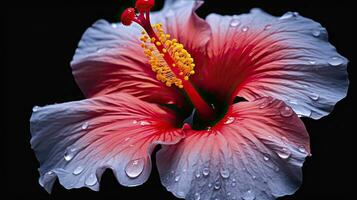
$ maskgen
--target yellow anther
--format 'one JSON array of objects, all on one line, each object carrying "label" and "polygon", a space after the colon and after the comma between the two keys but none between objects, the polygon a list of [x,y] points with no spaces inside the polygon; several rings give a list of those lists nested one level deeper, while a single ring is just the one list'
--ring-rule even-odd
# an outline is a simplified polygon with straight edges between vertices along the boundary
[{"label": "yellow anther", "polygon": [[[177,39],[170,40],[170,34],[166,34],[163,29],[161,24],[154,24],[152,26],[157,37],[158,37],[158,41],[155,37],[150,38],[145,31],[141,31],[143,35],[139,39],[144,42],[141,46],[144,50],[144,53],[149,59],[148,63],[151,65],[151,69],[156,73],[156,78],[167,86],[169,87],[173,85],[177,86],[179,88],[183,88],[182,80],[189,80],[189,76],[195,74],[194,68],[195,66],[194,61],[190,54],[184,48],[182,44],[178,43]],[[164,57],[165,54],[169,54],[172,59],[173,59],[174,63],[170,62],[171,66],[169,66]],[[158,48],[156,46],[163,46],[159,52]],[[175,69],[175,74],[173,71],[171,71]]]}]

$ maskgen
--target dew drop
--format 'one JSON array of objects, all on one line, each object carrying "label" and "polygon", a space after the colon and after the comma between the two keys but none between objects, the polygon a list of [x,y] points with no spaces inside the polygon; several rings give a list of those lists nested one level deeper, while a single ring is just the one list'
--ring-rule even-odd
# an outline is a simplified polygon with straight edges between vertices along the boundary
[{"label": "dew drop", "polygon": [[126,165],[125,170],[126,175],[130,178],[136,178],[143,172],[144,166],[144,160],[140,158],[141,159],[136,159],[131,161]]},{"label": "dew drop", "polygon": [[208,133],[209,132],[211,131],[211,127],[209,125],[207,128]]},{"label": "dew drop", "polygon": [[79,166],[75,168],[73,172],[74,175],[78,175],[83,172],[84,168],[81,166]]},{"label": "dew drop", "polygon": [[314,65],[316,64],[316,61],[311,61],[313,60],[309,61],[309,64]]},{"label": "dew drop", "polygon": [[280,114],[284,117],[289,117],[293,115],[293,111],[290,107],[286,106],[285,106],[280,110]]},{"label": "dew drop", "polygon": [[279,18],[280,20],[292,18],[294,15],[292,12],[288,12],[286,13]]},{"label": "dew drop", "polygon": [[221,187],[221,182],[217,181],[216,181],[214,185],[214,189],[219,190]]},{"label": "dew drop", "polygon": [[319,31],[321,30],[313,30],[312,35],[316,37],[319,37],[321,32]]},{"label": "dew drop", "polygon": [[235,118],[233,117],[227,117],[226,122],[225,120],[224,124],[230,124],[234,122]]},{"label": "dew drop", "polygon": [[254,175],[251,177],[254,179],[256,179],[256,176]]},{"label": "dew drop", "polygon": [[201,175],[199,171],[197,171],[195,175],[196,178],[200,178]]},{"label": "dew drop", "polygon": [[301,144],[298,148],[299,152],[304,153],[306,153],[306,150],[304,146],[302,145]]},{"label": "dew drop", "polygon": [[134,121],[131,123],[136,124],[139,122],[137,120],[132,120]]},{"label": "dew drop", "polygon": [[237,186],[236,185],[236,182],[232,182],[231,185],[233,187]]},{"label": "dew drop", "polygon": [[230,174],[229,170],[225,168],[221,168],[220,171],[220,176],[221,174],[222,178],[226,178],[224,179],[229,178]]},{"label": "dew drop", "polygon": [[211,182],[210,184],[209,182],[208,187],[211,188],[212,186]]},{"label": "dew drop", "polygon": [[96,52],[98,53],[102,53],[102,52],[106,51],[106,48],[97,48]]},{"label": "dew drop", "polygon": [[279,167],[276,167],[274,168],[275,172],[279,172],[280,168],[279,170]]},{"label": "dew drop", "polygon": [[255,197],[254,193],[250,190],[247,191],[247,193],[246,191],[242,197],[243,200],[254,200],[255,198]]},{"label": "dew drop", "polygon": [[86,123],[83,123],[81,127],[83,131],[84,130],[87,129],[89,125],[89,122],[84,122]]},{"label": "dew drop", "polygon": [[151,125],[151,122],[145,121],[141,121],[140,124],[142,126]]},{"label": "dew drop", "polygon": [[242,29],[243,33],[244,32],[248,31],[249,28],[246,26],[245,25]]},{"label": "dew drop", "polygon": [[202,173],[204,176],[208,176],[209,174],[209,168],[204,168],[202,172]]},{"label": "dew drop", "polygon": [[85,181],[85,184],[89,186],[92,186],[96,184],[97,182],[97,178],[95,174],[90,174]]},{"label": "dew drop", "polygon": [[110,25],[114,28],[117,28],[119,26],[115,23],[113,23]]},{"label": "dew drop", "polygon": [[196,200],[200,200],[201,199],[200,194],[196,192],[194,195],[194,199]]},{"label": "dew drop", "polygon": [[265,156],[263,156],[263,158],[265,161],[269,161],[269,157]]},{"label": "dew drop", "polygon": [[49,171],[44,175],[49,176],[51,176],[55,174],[51,171]]},{"label": "dew drop", "polygon": [[69,161],[73,159],[74,155],[74,154],[76,150],[75,148],[67,148],[67,149],[64,155],[64,159],[67,161]]},{"label": "dew drop", "polygon": [[180,176],[178,176],[180,175],[176,176],[174,180],[176,181],[174,182],[178,182],[180,180]]},{"label": "dew drop", "polygon": [[32,109],[33,112],[37,112],[40,108],[39,106],[34,106]]},{"label": "dew drop", "polygon": [[279,151],[277,151],[278,156],[283,159],[288,159],[289,158],[291,154],[290,150],[287,149],[287,148],[283,148]]},{"label": "dew drop", "polygon": [[339,57],[333,56],[335,57],[330,58],[328,61],[328,63],[332,66],[338,66],[342,64],[343,62],[343,60]]},{"label": "dew drop", "polygon": [[315,101],[317,101],[319,99],[319,95],[313,92],[311,92],[309,96],[309,98]]},{"label": "dew drop", "polygon": [[230,26],[233,27],[238,27],[236,26],[240,25],[241,22],[237,19],[232,19],[230,23]]},{"label": "dew drop", "polygon": [[130,140],[132,138],[128,137],[123,140],[126,142]]},{"label": "dew drop", "polygon": [[265,30],[269,30],[272,26],[269,24],[265,26],[264,29]]},{"label": "dew drop", "polygon": [[178,191],[178,193],[177,193],[179,197],[184,197],[184,192],[182,191]]}]

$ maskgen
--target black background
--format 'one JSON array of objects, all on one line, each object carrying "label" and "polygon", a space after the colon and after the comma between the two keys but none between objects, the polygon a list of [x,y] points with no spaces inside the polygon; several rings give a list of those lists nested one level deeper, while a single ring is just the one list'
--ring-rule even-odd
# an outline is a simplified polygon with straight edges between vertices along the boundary
[{"label": "black background", "polygon": [[[10,194],[3,199],[70,199],[74,198],[87,199],[176,199],[161,186],[155,166],[149,180],[141,186],[133,188],[127,188],[119,185],[110,171],[106,171],[102,178],[100,192],[93,192],[88,189],[82,189],[66,190],[57,182],[54,187],[52,195],[48,195],[38,184],[38,163],[30,146],[29,119],[33,105],[43,105],[83,99],[83,95],[74,81],[69,64],[83,32],[96,20],[102,18],[112,22],[117,21],[123,8],[129,5],[134,5],[133,1],[99,1],[69,3],[29,1],[25,2],[13,2],[9,4],[2,3],[1,42],[1,116],[1,181],[2,185],[0,195]],[[320,120],[303,119],[311,137],[312,157],[307,159],[303,168],[304,178],[302,186],[294,195],[281,198],[282,199],[352,199],[355,171],[354,164],[356,157],[354,136],[356,132],[353,128],[355,107],[353,101],[355,94],[354,76],[355,72],[352,54],[355,49],[353,45],[354,36],[353,7],[350,1],[321,2],[301,0],[287,1],[259,1],[239,0],[234,3],[229,1],[216,1],[210,0],[198,11],[199,15],[203,17],[212,12],[224,14],[236,14],[247,12],[254,7],[259,7],[274,15],[281,15],[287,11],[296,11],[303,15],[321,23],[328,30],[331,43],[336,46],[339,52],[350,60],[349,66],[350,84],[348,96],[337,104],[334,111],[328,116]],[[163,5],[159,1],[157,9]]]}]

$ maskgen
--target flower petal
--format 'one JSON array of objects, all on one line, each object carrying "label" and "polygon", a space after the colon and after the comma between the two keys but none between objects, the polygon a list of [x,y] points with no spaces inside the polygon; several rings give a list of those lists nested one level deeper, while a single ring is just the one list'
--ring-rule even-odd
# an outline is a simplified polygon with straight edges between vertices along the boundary
[{"label": "flower petal", "polygon": [[41,108],[35,107],[31,119],[31,131],[32,135],[31,144],[40,163],[40,183],[49,193],[57,176],[61,184],[66,188],[77,188],[85,186],[98,191],[101,176],[106,168],[111,168],[121,185],[132,186],[140,185],[148,179],[151,169],[150,155],[155,145],[160,143],[169,144],[175,143],[182,138],[181,130],[175,127],[175,117],[172,113],[153,104],[147,103],[127,94],[117,93],[118,94],[98,97],[91,99],[47,106]]},{"label": "flower petal", "polygon": [[209,26],[207,22],[199,17],[195,12],[203,3],[203,1],[183,0],[169,0],[165,1],[165,5],[162,11],[158,12],[153,12],[151,15],[151,21],[154,23],[163,23],[163,27],[166,33],[170,34],[172,38],[176,38],[179,42],[183,44],[185,49],[189,52],[194,59],[195,65],[202,65],[206,60],[205,52],[206,46],[210,37],[211,31]]},{"label": "flower petal", "polygon": [[[208,45],[209,65],[196,70],[198,75],[209,81],[202,83],[200,87],[217,94],[225,101],[229,101],[236,95],[252,100],[265,96],[270,96],[284,101],[293,108],[297,114],[317,119],[328,114],[333,108],[334,104],[345,96],[348,88],[347,59],[338,54],[333,46],[328,42],[326,29],[318,23],[294,13],[289,12],[279,18],[272,16],[254,8],[251,13],[237,16],[221,16],[213,13],[207,17],[207,21],[210,25],[212,30],[212,37]],[[196,85],[201,83],[197,81]]]},{"label": "flower petal", "polygon": [[129,26],[125,26],[119,23],[110,24],[104,20],[99,20],[85,32],[79,44],[71,64],[74,76],[79,86],[86,97],[91,97],[109,94],[116,92],[125,92],[148,101],[158,103],[176,103],[180,106],[185,99],[177,88],[169,88],[160,82],[155,78],[156,74],[152,71],[147,59],[144,54],[139,40],[142,28],[135,24]]},{"label": "flower petal", "polygon": [[189,130],[185,139],[172,146],[165,146],[157,153],[157,164],[163,185],[176,196],[188,199],[254,199],[265,200],[294,193],[300,185],[302,178],[301,168],[305,158],[309,153],[309,137],[303,124],[291,108],[281,101],[264,98],[251,102],[244,102],[233,105],[232,112],[223,120],[209,130],[203,130],[199,131]]}]

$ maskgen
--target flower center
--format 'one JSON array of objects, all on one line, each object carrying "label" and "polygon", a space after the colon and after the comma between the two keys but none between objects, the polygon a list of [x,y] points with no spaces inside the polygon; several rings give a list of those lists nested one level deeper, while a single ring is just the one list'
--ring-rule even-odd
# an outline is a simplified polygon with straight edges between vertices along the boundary
[{"label": "flower center", "polygon": [[137,0],[135,5],[139,14],[137,15],[134,8],[128,8],[122,13],[121,20],[123,25],[129,25],[133,22],[135,22],[144,28],[140,39],[143,43],[140,45],[143,47],[145,55],[149,58],[149,63],[152,69],[156,74],[156,78],[169,87],[173,85],[183,89],[196,109],[200,118],[205,121],[212,121],[214,118],[215,111],[201,96],[189,80],[189,77],[195,73],[194,68],[195,67],[194,60],[189,53],[176,39],[170,39],[170,35],[165,33],[161,23],[157,24],[151,25],[150,20],[150,10],[154,5],[154,0]]}]

